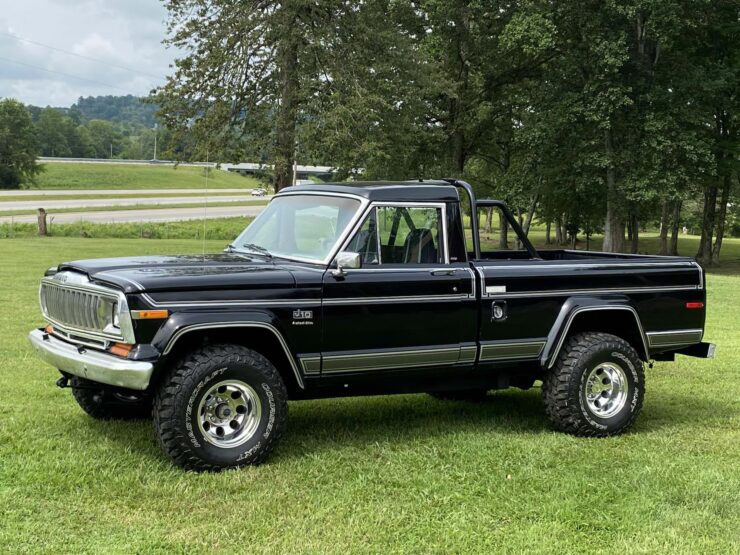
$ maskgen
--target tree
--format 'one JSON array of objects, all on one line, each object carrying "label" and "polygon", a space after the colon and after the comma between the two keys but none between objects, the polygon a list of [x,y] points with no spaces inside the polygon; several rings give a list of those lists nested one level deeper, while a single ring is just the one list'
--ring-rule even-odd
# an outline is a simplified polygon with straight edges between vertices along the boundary
[{"label": "tree", "polygon": [[74,143],[75,127],[71,119],[63,114],[58,108],[46,107],[40,111],[36,124],[37,139],[42,156],[68,157],[73,155],[70,145],[70,138]]},{"label": "tree", "polygon": [[[338,0],[267,2],[227,0],[170,0],[166,3],[169,13],[170,43],[189,52],[176,63],[176,71],[152,99],[161,104],[161,114],[167,125],[196,139],[201,159],[207,150],[212,158],[234,156],[249,149],[272,164],[276,191],[292,183],[292,166],[299,148],[310,158],[318,157],[324,148],[334,154],[335,163],[351,173],[358,163],[380,174],[391,169],[396,177],[405,172],[387,160],[402,161],[398,147],[414,136],[410,129],[419,129],[423,92],[417,78],[421,70],[414,65],[413,37],[422,35],[418,26],[419,15],[407,1],[379,0],[357,3]],[[345,155],[337,146],[344,140]],[[408,145],[401,152],[412,152]],[[406,159],[404,167],[414,165]]]},{"label": "tree", "polygon": [[184,57],[176,61],[176,70],[165,86],[159,88],[154,98],[160,105],[162,117],[168,125],[197,138],[201,155],[222,149],[233,141],[232,129],[238,129],[240,137],[247,137],[262,144],[274,166],[274,184],[277,191],[291,184],[298,110],[303,97],[303,82],[313,66],[312,60],[306,56],[306,47],[311,35],[321,23],[331,21],[333,9],[342,2],[291,2],[244,0],[166,0],[165,5],[169,14],[169,43],[188,52]]},{"label": "tree", "polygon": [[95,158],[111,158],[117,156],[121,151],[123,147],[123,139],[122,135],[111,122],[102,120],[92,120],[85,126],[87,133],[85,140],[89,140],[89,146]]},{"label": "tree", "polygon": [[740,82],[740,45],[738,41],[738,21],[740,17],[740,8],[735,2],[719,1],[699,14],[698,24],[686,41],[692,46],[687,52],[697,82],[695,86],[699,109],[703,116],[703,137],[710,146],[713,156],[713,166],[702,181],[704,198],[700,241],[696,258],[703,266],[718,264],[724,235],[728,208],[735,185],[735,179],[740,173],[740,129],[740,92],[737,87]]},{"label": "tree", "polygon": [[0,100],[0,188],[19,188],[22,183],[30,181],[41,171],[41,167],[37,164],[38,146],[36,141],[34,128],[29,111],[18,101],[11,99]]}]

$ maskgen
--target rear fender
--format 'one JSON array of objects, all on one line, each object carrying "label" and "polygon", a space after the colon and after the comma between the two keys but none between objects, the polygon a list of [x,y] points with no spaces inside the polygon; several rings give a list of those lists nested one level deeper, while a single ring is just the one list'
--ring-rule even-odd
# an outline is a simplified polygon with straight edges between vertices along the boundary
[{"label": "rear fender", "polygon": [[649,360],[648,342],[638,313],[627,297],[623,296],[595,297],[583,297],[575,296],[567,299],[563,305],[553,326],[547,338],[546,344],[541,355],[540,362],[543,368],[548,369],[553,366],[572,328],[580,315],[593,315],[602,312],[607,316],[615,311],[621,311],[625,316],[630,315],[625,320],[631,328],[612,329],[608,326],[604,329],[594,329],[590,331],[605,331],[619,336],[625,339],[634,338],[631,342],[643,362]]}]

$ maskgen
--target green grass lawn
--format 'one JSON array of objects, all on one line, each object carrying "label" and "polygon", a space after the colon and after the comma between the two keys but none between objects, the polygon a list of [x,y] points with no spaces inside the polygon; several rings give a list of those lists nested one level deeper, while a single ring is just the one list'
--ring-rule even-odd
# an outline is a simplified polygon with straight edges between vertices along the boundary
[{"label": "green grass lawn", "polygon": [[[91,206],[87,207],[65,208],[55,208],[47,210],[47,214],[51,218],[54,214],[92,212],[107,211],[120,211],[150,209],[152,210],[174,208],[196,208],[204,206],[204,202],[192,203],[167,203],[155,204],[147,203],[145,198],[140,203],[129,205]],[[238,201],[219,201],[217,196],[209,198],[208,207],[239,206],[244,206],[267,205],[267,199],[242,200]],[[29,210],[0,210],[0,216],[16,216],[37,214],[37,210]]]},{"label": "green grass lawn", "polygon": [[[740,553],[740,347],[740,274],[727,265],[721,274],[709,274],[707,339],[718,343],[716,360],[683,358],[647,369],[647,393],[643,412],[632,432],[612,439],[580,439],[550,431],[536,390],[495,392],[484,403],[442,402],[420,395],[291,402],[288,432],[267,465],[216,474],[190,474],[175,467],[160,453],[149,422],[96,422],[83,414],[68,392],[55,388],[56,372],[37,361],[24,336],[41,322],[37,299],[38,280],[46,268],[62,260],[115,255],[201,252],[200,240],[89,239],[52,237],[0,240],[0,331],[0,552],[89,553],[256,552],[369,553]],[[731,257],[740,252],[740,240],[730,240],[726,248]],[[224,247],[221,240],[205,243],[210,252]],[[688,254],[695,247],[681,244]]]},{"label": "green grass lawn", "polygon": [[241,188],[250,189],[258,186],[260,182],[250,177],[243,177],[238,174],[219,170],[211,169],[207,183],[205,179],[205,169],[201,167],[163,165],[144,165],[77,163],[48,163],[43,165],[44,171],[37,177],[36,182],[31,188],[39,189],[125,189],[170,188]]},{"label": "green grass lawn", "polygon": [[[242,230],[252,221],[253,217],[233,217],[231,218],[217,218],[205,220],[189,220],[169,222],[152,222],[100,223],[82,221],[66,224],[56,224],[50,219],[48,230],[51,240],[62,237],[120,239],[142,238],[149,239],[189,239],[202,240],[205,234],[206,239],[219,240],[222,247],[237,237]],[[38,233],[37,225],[28,223],[13,224],[3,223],[0,227],[0,239],[6,238],[15,239],[36,237]]]},{"label": "green grass lawn", "polygon": [[[61,194],[47,193],[43,195],[36,196],[10,195],[0,196],[0,208],[5,202],[18,201],[24,201],[28,202],[37,201],[41,207],[46,200],[83,200],[113,198],[108,194],[97,193],[92,189],[90,193],[72,194],[61,195]],[[202,198],[206,195],[198,191],[182,193],[177,192],[157,193],[148,193],[143,188],[140,193],[132,193],[116,194],[115,199],[145,199],[154,197],[159,198]],[[217,190],[209,190],[207,196],[212,197],[232,196],[243,194],[226,191],[215,189]]]}]

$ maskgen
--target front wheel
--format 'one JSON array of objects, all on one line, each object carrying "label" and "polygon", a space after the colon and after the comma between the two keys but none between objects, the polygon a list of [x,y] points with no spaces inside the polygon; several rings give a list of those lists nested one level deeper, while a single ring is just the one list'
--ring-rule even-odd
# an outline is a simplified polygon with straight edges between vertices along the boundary
[{"label": "front wheel", "polygon": [[265,357],[250,349],[236,345],[211,345],[190,353],[173,368],[158,388],[154,408],[154,424],[162,449],[175,463],[189,470],[213,471],[263,462],[275,446],[285,427],[287,416],[287,391],[278,371]]},{"label": "front wheel", "polygon": [[634,423],[642,407],[645,390],[645,381],[643,364],[634,348],[621,338],[610,334],[589,332],[575,335],[568,340],[551,371],[544,378],[542,389],[546,413],[556,429],[579,436],[604,437],[622,433]]}]

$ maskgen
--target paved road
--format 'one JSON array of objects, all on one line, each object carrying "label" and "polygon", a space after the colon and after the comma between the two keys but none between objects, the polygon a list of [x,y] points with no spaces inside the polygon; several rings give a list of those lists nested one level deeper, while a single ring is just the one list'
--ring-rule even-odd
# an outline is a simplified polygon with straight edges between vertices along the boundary
[{"label": "paved road", "polygon": [[56,190],[52,189],[36,190],[0,190],[0,200],[4,196],[18,196],[41,197],[46,195],[61,196],[79,196],[84,195],[88,196],[97,195],[103,196],[118,195],[171,194],[191,194],[195,195],[200,194],[228,193],[237,194],[250,194],[250,190],[242,188],[212,188],[208,189],[196,188],[187,188],[163,189],[84,189],[80,190],[64,189]]},{"label": "paved road", "polygon": [[[105,223],[138,222],[155,222],[189,220],[193,219],[256,216],[265,206],[228,206],[226,207],[210,207],[205,212],[203,207],[193,208],[174,208],[139,210],[99,211],[54,214],[50,216],[51,224],[72,223],[82,221]],[[0,217],[0,223],[36,223],[37,219],[35,215],[7,217]]]},{"label": "paved road", "polygon": [[112,197],[97,199],[44,200],[41,196],[28,201],[17,201],[3,202],[0,196],[0,210],[34,210],[38,208],[43,208],[49,211],[54,209],[65,208],[97,207],[146,205],[169,204],[201,204],[205,203],[259,201],[261,197],[253,197],[249,195],[202,196],[198,195],[189,197],[176,197],[116,198]]}]

